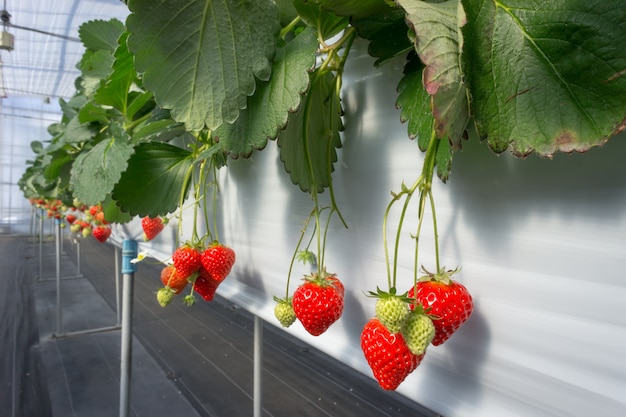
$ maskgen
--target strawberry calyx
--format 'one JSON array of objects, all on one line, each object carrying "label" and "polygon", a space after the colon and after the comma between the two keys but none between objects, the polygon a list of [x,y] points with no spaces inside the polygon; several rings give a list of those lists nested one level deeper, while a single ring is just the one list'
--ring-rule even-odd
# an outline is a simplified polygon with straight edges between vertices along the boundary
[{"label": "strawberry calyx", "polygon": [[388,292],[386,292],[377,287],[376,292],[372,291],[368,291],[365,295],[371,298],[383,299],[395,297],[400,299],[405,302],[409,304],[413,303],[414,300],[408,297],[408,291],[402,294],[397,295],[397,290],[395,287],[391,287]]},{"label": "strawberry calyx", "polygon": [[417,280],[420,282],[436,282],[441,283],[447,285],[451,285],[452,281],[452,276],[461,269],[458,267],[452,270],[445,270],[445,267],[442,267],[437,273],[433,273],[429,271],[424,267],[422,265],[422,270],[425,274]]}]

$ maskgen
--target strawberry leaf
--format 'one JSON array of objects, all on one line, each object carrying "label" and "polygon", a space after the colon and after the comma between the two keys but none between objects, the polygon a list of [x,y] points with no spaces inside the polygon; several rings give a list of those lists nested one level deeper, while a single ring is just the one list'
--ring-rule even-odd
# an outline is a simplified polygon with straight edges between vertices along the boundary
[{"label": "strawberry leaf", "polygon": [[88,151],[78,156],[72,166],[70,184],[76,198],[88,205],[93,205],[102,201],[112,191],[114,186],[120,179],[122,172],[126,169],[128,160],[133,151],[127,136],[121,127],[112,122],[110,127],[113,129],[112,136],[108,139],[100,142]]},{"label": "strawberry leaf", "polygon": [[405,54],[414,49],[413,44],[409,39],[407,35],[409,29],[405,21],[405,12],[401,9],[390,9],[389,13],[375,15],[360,19],[353,19],[351,23],[356,28],[359,35],[360,36],[371,41],[368,47],[368,53],[373,57],[377,58],[374,65],[379,66],[394,58]]},{"label": "strawberry leaf", "polygon": [[189,188],[188,175],[194,161],[191,153],[179,147],[164,143],[156,142],[142,142],[135,147],[135,151],[128,161],[128,167],[113,190],[112,196],[122,211],[135,215],[155,217],[175,211],[179,205],[181,196],[186,196]]},{"label": "strawberry leaf", "polygon": [[408,135],[412,139],[417,137],[420,150],[426,151],[429,143],[433,125],[433,118],[430,107],[430,97],[424,88],[422,81],[423,67],[413,52],[413,57],[409,59],[404,69],[404,74],[398,85],[398,90],[399,94],[395,105],[401,109],[400,117],[402,122],[407,122]]},{"label": "strawberry leaf", "polygon": [[130,34],[128,41],[129,50],[135,54],[135,64],[138,71],[143,73],[143,85],[154,94],[159,107],[170,109],[174,120],[185,123],[188,130],[198,130],[204,127],[214,130],[225,122],[233,123],[238,117],[240,110],[246,106],[248,96],[254,93],[256,78],[268,81],[280,25],[277,8],[273,0],[244,0],[240,1],[220,0],[129,0],[128,5],[132,13],[126,21]]},{"label": "strawberry leaf", "polygon": [[268,139],[275,139],[278,135],[278,130],[284,128],[287,122],[288,114],[296,111],[300,104],[301,96],[307,89],[309,82],[308,72],[315,64],[315,53],[318,43],[314,29],[306,29],[283,48],[279,48],[272,69],[273,76],[269,82],[260,82],[254,95],[248,98],[248,104],[246,110],[242,111],[238,120],[233,124],[224,124],[214,132],[214,136],[218,138],[224,149],[234,158],[241,156],[247,157],[256,149],[261,149],[265,147]]},{"label": "strawberry leaf", "polygon": [[113,106],[125,116],[127,111],[128,97],[129,90],[136,78],[136,73],[133,62],[133,56],[130,54],[126,45],[126,41],[128,34],[124,33],[120,38],[118,47],[114,55],[115,60],[112,67],[113,71],[108,76],[95,93],[94,99],[100,104]]},{"label": "strawberry leaf", "polygon": [[112,19],[108,21],[100,20],[94,20],[83,23],[79,28],[79,37],[86,49],[94,51],[105,50],[112,52],[118,47],[118,39],[124,31],[124,25],[119,19]]},{"label": "strawberry leaf", "polygon": [[469,119],[469,101],[468,92],[463,79],[463,72],[461,66],[461,56],[463,45],[463,37],[460,29],[466,23],[466,16],[460,0],[452,0],[441,3],[429,3],[422,1],[398,0],[398,4],[407,11],[407,18],[415,33],[415,49],[426,66],[423,77],[424,87],[431,96],[431,102],[432,112],[435,119],[435,130],[438,138],[449,138],[454,148],[458,148]]},{"label": "strawberry leaf", "polygon": [[366,17],[368,16],[381,15],[388,13],[391,7],[386,0],[317,0],[314,2],[321,4],[322,8],[326,10],[331,11],[339,16],[351,17],[356,19]]},{"label": "strawberry leaf", "polygon": [[335,88],[337,78],[330,73],[321,73],[317,70],[311,75],[312,80],[305,102],[296,113],[290,115],[286,129],[279,134],[278,143],[280,150],[280,156],[293,183],[299,186],[305,192],[320,192],[331,184],[331,174],[333,170],[333,164],[337,159],[336,148],[342,147],[339,133],[343,128],[341,120],[341,104]]},{"label": "strawberry leaf", "polygon": [[626,8],[618,1],[520,1],[507,0],[498,2],[471,0],[466,2],[469,23],[465,29],[466,47],[465,60],[470,76],[474,115],[480,135],[486,137],[493,150],[499,152],[509,149],[514,155],[525,156],[534,151],[543,156],[551,156],[556,152],[586,151],[590,147],[603,144],[607,138],[625,127],[626,98],[626,47]]},{"label": "strawberry leaf", "polygon": [[327,39],[337,34],[348,25],[348,19],[344,17],[340,17],[330,12],[323,10],[318,3],[302,0],[294,0],[293,4],[297,11],[300,17],[309,27],[316,28],[319,34],[322,39]]}]

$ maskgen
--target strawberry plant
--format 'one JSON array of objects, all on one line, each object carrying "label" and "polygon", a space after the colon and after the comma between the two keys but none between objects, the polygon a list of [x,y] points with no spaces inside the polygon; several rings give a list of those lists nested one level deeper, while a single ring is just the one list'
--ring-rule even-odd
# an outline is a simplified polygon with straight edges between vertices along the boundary
[{"label": "strawberry plant", "polygon": [[[393,195],[383,218],[387,287],[369,294],[377,298],[375,317],[363,328],[362,348],[375,376],[384,389],[395,389],[421,361],[429,344],[441,345],[472,313],[472,297],[440,263],[433,185],[434,173],[445,183],[451,177],[453,157],[466,140],[483,140],[495,154],[507,151],[521,158],[533,153],[549,159],[558,152],[584,152],[626,129],[626,24],[626,10],[619,0],[490,1],[468,0],[427,1],[409,0],[243,0],[239,1],[175,0],[127,0],[130,15],[126,21],[93,21],[82,25],[78,34],[85,47],[74,97],[60,100],[62,120],[49,126],[50,140],[31,142],[35,156],[18,183],[27,198],[71,205],[74,199],[98,208],[92,222],[78,216],[70,227],[86,236],[109,223],[126,223],[137,217],[177,216],[179,229],[174,249],[187,243],[202,255],[186,277],[192,288],[185,301],[193,304],[194,292],[211,301],[219,284],[231,270],[235,255],[226,249],[214,260],[205,252],[218,243],[216,216],[218,173],[233,160],[250,157],[275,142],[285,174],[301,190],[311,196],[313,208],[294,251],[287,277],[285,296],[277,299],[275,315],[284,327],[299,319],[316,333],[339,318],[343,304],[344,286],[337,276],[326,271],[326,239],[333,218],[346,225],[335,198],[332,176],[342,147],[343,114],[342,92],[347,60],[355,42],[365,43],[378,71],[393,71],[390,62],[402,62],[404,69],[396,89],[400,120],[424,156],[421,176],[411,185],[403,184]],[[397,275],[403,224],[414,194],[417,198],[413,287],[401,295]],[[435,241],[435,271],[419,278],[419,239],[426,210],[432,212]],[[299,294],[306,290],[332,302],[323,326],[311,325]],[[291,295],[290,280],[297,258],[314,266],[299,288]],[[403,200],[393,245],[387,239],[389,212]],[[184,210],[194,213],[191,238],[183,239],[182,222]],[[157,299],[167,305],[174,294],[166,282]],[[432,302],[436,294],[452,294],[453,307]],[[374,348],[380,343],[389,349],[391,360]],[[51,207],[50,217],[61,215]]]}]

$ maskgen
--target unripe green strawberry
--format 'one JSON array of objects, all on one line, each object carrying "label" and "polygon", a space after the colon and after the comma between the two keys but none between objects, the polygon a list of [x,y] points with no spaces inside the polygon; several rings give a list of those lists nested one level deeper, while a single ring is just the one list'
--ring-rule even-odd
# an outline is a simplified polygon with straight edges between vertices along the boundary
[{"label": "unripe green strawberry", "polygon": [[416,355],[422,355],[426,350],[435,335],[435,327],[431,318],[426,314],[417,310],[411,312],[407,317],[402,327],[401,332],[410,351]]},{"label": "unripe green strawberry", "polygon": [[165,307],[170,304],[174,297],[175,293],[175,291],[170,288],[166,287],[162,287],[164,288],[160,288],[157,292],[157,300],[159,304],[163,307]]},{"label": "unripe green strawberry", "polygon": [[287,300],[274,297],[274,299],[277,303],[274,309],[274,314],[282,326],[286,328],[290,326],[294,323],[296,319],[296,315],[291,300],[293,299],[289,298]]},{"label": "unripe green strawberry", "polygon": [[409,300],[406,296],[406,293],[402,295],[396,295],[396,289],[392,287],[388,293],[377,288],[377,292],[370,292],[368,296],[377,298],[375,309],[376,316],[379,320],[392,334],[400,332],[400,331],[405,320],[409,313]]},{"label": "unripe green strawberry", "polygon": [[89,237],[92,233],[92,228],[89,226],[82,228],[82,236],[85,238]]}]

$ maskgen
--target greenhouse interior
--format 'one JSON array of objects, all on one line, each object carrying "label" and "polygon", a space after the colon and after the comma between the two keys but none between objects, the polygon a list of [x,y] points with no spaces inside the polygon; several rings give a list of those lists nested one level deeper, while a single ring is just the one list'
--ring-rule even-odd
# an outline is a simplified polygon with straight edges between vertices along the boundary
[{"label": "greenhouse interior", "polygon": [[621,1],[335,0],[3,0],[0,26],[0,254],[6,267],[0,276],[1,346],[0,417],[233,417],[397,417],[577,417],[626,415],[626,189],[626,31],[626,8]]}]

